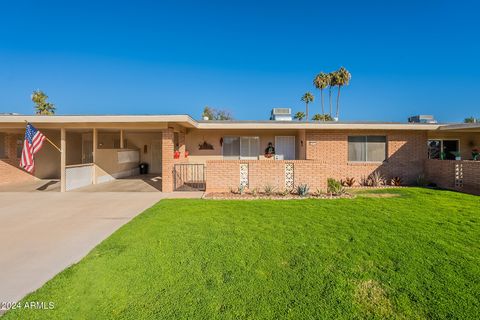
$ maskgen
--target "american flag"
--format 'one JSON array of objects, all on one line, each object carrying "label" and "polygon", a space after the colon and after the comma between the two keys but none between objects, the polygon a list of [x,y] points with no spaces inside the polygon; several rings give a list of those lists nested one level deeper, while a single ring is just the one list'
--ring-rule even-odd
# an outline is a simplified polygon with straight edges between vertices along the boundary
[{"label": "american flag", "polygon": [[24,142],[21,159],[20,166],[30,173],[34,171],[34,156],[41,148],[43,144],[46,137],[32,125],[29,123],[27,123]]}]

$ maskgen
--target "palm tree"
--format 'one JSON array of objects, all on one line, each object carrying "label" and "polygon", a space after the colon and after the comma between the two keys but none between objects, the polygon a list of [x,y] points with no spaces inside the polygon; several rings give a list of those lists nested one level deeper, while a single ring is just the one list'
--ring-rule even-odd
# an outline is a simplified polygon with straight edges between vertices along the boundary
[{"label": "palm tree", "polygon": [[337,72],[332,72],[328,74],[328,78],[329,94],[329,104],[330,110],[329,114],[331,117],[333,112],[332,103],[332,89],[336,86],[337,86],[338,81],[338,77]]},{"label": "palm tree", "polygon": [[305,102],[306,106],[306,110],[305,115],[306,121],[308,121],[308,105],[309,103],[314,101],[314,96],[309,92],[307,92],[302,96],[301,101]]},{"label": "palm tree", "polygon": [[336,118],[340,117],[339,116],[339,104],[341,88],[343,86],[349,85],[350,79],[351,81],[351,76],[350,72],[343,67],[342,67],[337,71],[335,72],[336,76],[335,75],[336,80],[335,83],[338,87],[337,103],[336,110]]},{"label": "palm tree", "polygon": [[313,83],[316,88],[320,90],[321,94],[321,100],[322,114],[325,114],[324,108],[324,104],[323,91],[329,84],[329,80],[328,75],[323,72],[321,72],[314,78]]},{"label": "palm tree", "polygon": [[298,112],[294,115],[294,119],[296,119],[300,121],[302,121],[305,117],[305,113],[303,112]]},{"label": "palm tree", "polygon": [[312,118],[312,120],[317,121],[333,121],[333,118],[328,114],[315,114]]}]

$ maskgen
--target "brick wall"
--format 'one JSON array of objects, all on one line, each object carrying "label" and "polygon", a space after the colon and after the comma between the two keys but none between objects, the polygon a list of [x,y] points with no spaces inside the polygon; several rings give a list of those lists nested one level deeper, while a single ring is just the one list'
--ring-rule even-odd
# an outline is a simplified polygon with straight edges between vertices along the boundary
[{"label": "brick wall", "polygon": [[22,182],[35,180],[36,178],[32,175],[19,168],[20,159],[17,158],[16,149],[16,144],[18,136],[17,134],[6,134],[0,143],[4,143],[6,152],[6,158],[0,160],[0,184],[6,184]]},{"label": "brick wall", "polygon": [[174,128],[170,128],[162,130],[162,192],[172,192],[174,188],[174,165],[180,163],[187,163],[189,158],[185,158],[185,132],[179,132],[179,147],[180,155],[179,159],[174,159],[174,152],[175,148],[174,143]]},{"label": "brick wall", "polygon": [[[262,188],[266,185],[273,185],[280,189],[284,189],[285,179],[285,163],[294,163],[294,185],[308,184],[313,191],[317,188],[322,190],[326,189],[327,178],[343,179],[347,177],[354,177],[358,181],[376,171],[380,172],[385,178],[400,176],[405,184],[411,184],[415,182],[417,177],[423,173],[425,160],[427,155],[426,144],[427,137],[425,132],[415,131],[352,131],[348,132],[331,130],[333,131],[313,131],[306,134],[306,160],[283,161],[257,160],[248,161],[236,160],[211,160],[206,162],[207,192],[220,191],[226,191],[232,188],[237,188],[240,180],[240,163],[249,163],[249,188]],[[368,163],[348,162],[348,135],[387,135],[387,158],[386,162]]]},{"label": "brick wall", "polygon": [[449,189],[480,195],[480,161],[466,161],[444,160],[425,160],[425,176],[428,182],[433,183],[442,188]]}]

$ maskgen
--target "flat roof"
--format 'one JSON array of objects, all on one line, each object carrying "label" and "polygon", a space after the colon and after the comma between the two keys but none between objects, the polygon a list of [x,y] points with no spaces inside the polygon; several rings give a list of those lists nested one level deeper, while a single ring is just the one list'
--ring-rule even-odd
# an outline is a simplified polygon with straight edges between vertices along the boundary
[{"label": "flat roof", "polygon": [[56,115],[52,116],[32,115],[0,115],[0,127],[22,127],[26,121],[37,124],[41,127],[45,125],[52,128],[63,127],[86,127],[91,126],[101,127],[107,124],[111,127],[116,124],[120,125],[128,123],[130,127],[136,124],[139,126],[146,125],[150,128],[152,128],[159,124],[177,124],[187,128],[206,129],[305,129],[320,130],[324,129],[353,130],[422,130],[430,131],[435,130],[480,130],[480,124],[439,124],[417,123],[383,122],[366,121],[338,122],[323,122],[313,121],[309,122],[289,121],[280,121],[268,120],[264,121],[242,120],[228,120],[224,121],[206,120],[195,120],[190,116],[185,114],[173,115]]}]

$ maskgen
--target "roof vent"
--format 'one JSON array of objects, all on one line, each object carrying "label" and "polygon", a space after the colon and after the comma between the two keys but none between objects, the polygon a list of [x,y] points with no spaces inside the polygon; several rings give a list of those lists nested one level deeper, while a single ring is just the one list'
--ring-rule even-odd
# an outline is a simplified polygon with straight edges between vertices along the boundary
[{"label": "roof vent", "polygon": [[434,124],[438,122],[435,120],[433,115],[415,115],[417,116],[412,116],[408,118],[408,122],[411,123],[425,123]]},{"label": "roof vent", "polygon": [[271,115],[270,120],[281,121],[292,121],[291,108],[273,108],[271,112]]}]

